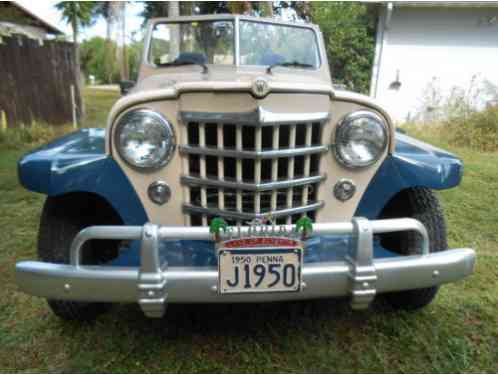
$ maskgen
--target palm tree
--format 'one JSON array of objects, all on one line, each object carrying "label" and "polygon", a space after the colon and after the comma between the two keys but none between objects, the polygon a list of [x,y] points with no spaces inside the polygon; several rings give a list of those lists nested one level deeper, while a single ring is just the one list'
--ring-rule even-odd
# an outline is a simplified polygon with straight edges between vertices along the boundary
[{"label": "palm tree", "polygon": [[[170,42],[170,52],[172,56],[178,56],[180,51],[180,43],[179,45],[180,37],[180,32],[179,25],[172,25],[171,30],[172,35]],[[180,5],[178,1],[168,1],[168,17],[176,17],[180,15]]]},{"label": "palm tree", "polygon": [[115,5],[115,12],[117,23],[119,26],[119,32],[118,30],[119,39],[117,42],[118,47],[117,54],[118,52],[117,59],[120,63],[120,72],[121,80],[129,80],[129,75],[128,62],[126,50],[126,1],[120,1],[118,2],[113,2],[113,5]]},{"label": "palm tree", "polygon": [[84,113],[84,106],[81,94],[81,81],[80,54],[78,40],[79,33],[82,28],[90,26],[94,22],[95,14],[96,2],[91,1],[89,2],[82,2],[64,1],[56,4],[55,7],[62,12],[62,18],[71,26],[73,34],[73,49],[75,61],[74,71],[75,73],[76,88],[79,105],[79,118],[81,119]]},{"label": "palm tree", "polygon": [[112,4],[112,2],[108,1],[99,1],[96,7],[95,11],[96,15],[101,16],[105,20],[106,24],[106,44],[104,60],[105,62],[105,74],[107,82],[108,83],[112,82],[112,77],[114,70],[115,63],[114,54],[114,46],[112,42],[112,37],[113,29],[115,24],[116,18]]}]

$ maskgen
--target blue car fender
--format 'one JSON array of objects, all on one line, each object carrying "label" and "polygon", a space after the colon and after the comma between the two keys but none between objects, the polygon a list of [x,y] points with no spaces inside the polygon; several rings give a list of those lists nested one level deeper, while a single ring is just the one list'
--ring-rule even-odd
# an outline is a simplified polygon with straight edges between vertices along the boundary
[{"label": "blue car fender", "polygon": [[83,129],[60,138],[29,153],[22,157],[18,163],[18,175],[21,184],[29,190],[45,194],[49,196],[57,196],[65,194],[78,192],[93,193],[105,199],[115,210],[120,215],[125,225],[141,225],[147,222],[147,216],[138,196],[124,173],[116,162],[105,153],[105,129]]},{"label": "blue car fender", "polygon": [[463,163],[458,157],[448,152],[400,133],[396,133],[396,143],[395,152],[387,157],[371,181],[358,206],[355,215],[374,219],[378,217],[385,206],[396,194],[405,189],[417,187],[424,187],[436,190],[448,189],[457,186],[461,181],[463,174]]}]

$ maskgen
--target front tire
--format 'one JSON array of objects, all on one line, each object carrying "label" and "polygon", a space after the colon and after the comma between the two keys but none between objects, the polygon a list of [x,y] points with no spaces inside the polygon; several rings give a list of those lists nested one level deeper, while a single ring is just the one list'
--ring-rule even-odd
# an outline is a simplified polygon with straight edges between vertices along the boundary
[{"label": "front tire", "polygon": [[[393,198],[384,209],[380,218],[384,219],[391,218],[411,217],[420,221],[426,227],[429,237],[430,252],[436,252],[448,249],[445,218],[437,196],[429,189],[420,187],[404,190]],[[415,310],[423,308],[432,302],[436,296],[439,287],[433,287],[403,291],[383,294],[382,297],[390,306],[396,309],[409,310]],[[422,240],[419,234],[414,232],[401,232],[382,235],[381,242],[382,246],[389,250],[397,253],[401,255],[409,255],[420,254]]]},{"label": "front tire", "polygon": [[[79,195],[59,197],[47,197],[42,211],[38,239],[38,256],[41,261],[62,264],[70,264],[70,246],[75,236],[84,228],[92,225],[119,224],[121,220],[113,211],[106,207],[106,203],[95,196]],[[92,321],[110,308],[110,304],[102,303],[80,302],[48,299],[47,303],[55,315],[64,320],[75,321]],[[99,264],[104,263],[116,257],[118,252],[118,243],[114,241],[88,241],[82,248],[83,264]]]}]

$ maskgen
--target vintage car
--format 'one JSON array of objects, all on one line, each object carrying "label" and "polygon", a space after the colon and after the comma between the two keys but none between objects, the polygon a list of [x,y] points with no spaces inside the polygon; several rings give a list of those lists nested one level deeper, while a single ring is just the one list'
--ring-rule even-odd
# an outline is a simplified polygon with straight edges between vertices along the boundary
[{"label": "vintage car", "polygon": [[19,180],[26,189],[47,195],[40,222],[37,260],[16,263],[16,282],[25,293],[46,298],[53,312],[63,319],[91,320],[113,303],[138,303],[147,317],[162,317],[168,303],[242,303],[313,299],[349,296],[354,309],[366,309],[377,297],[396,308],[414,310],[432,302],[440,285],[464,278],[472,273],[476,255],[472,249],[448,249],[445,219],[434,191],[458,186],[463,175],[463,163],[455,156],[398,132],[386,111],[369,97],[333,87],[322,36],[317,26],[231,15],[218,15],[155,19],[149,23],[138,83],[111,108],[106,129],[81,129],[23,156],[18,165]]}]

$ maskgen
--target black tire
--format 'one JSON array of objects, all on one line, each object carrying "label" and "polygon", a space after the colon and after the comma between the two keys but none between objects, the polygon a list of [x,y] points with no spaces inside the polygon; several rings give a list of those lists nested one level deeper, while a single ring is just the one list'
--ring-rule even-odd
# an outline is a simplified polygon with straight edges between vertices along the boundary
[{"label": "black tire", "polygon": [[[70,260],[69,248],[72,241],[79,231],[91,225],[120,224],[120,219],[107,204],[95,196],[89,195],[69,195],[64,197],[47,198],[42,211],[38,237],[38,256],[41,261],[62,264],[68,264]],[[75,321],[92,321],[109,309],[110,304],[102,303],[79,302],[47,299],[48,304],[55,315],[64,320]],[[115,241],[87,241],[82,250],[83,257],[82,264],[99,264],[110,260],[117,256],[119,244]]]},{"label": "black tire", "polygon": [[[418,187],[405,190],[394,197],[384,209],[380,218],[392,218],[411,217],[418,220],[424,224],[428,232],[430,244],[430,252],[436,252],[448,249],[447,240],[446,225],[444,215],[441,206],[437,197],[430,189]],[[429,288],[417,289],[383,294],[382,297],[390,306],[396,309],[409,310],[416,310],[424,307],[431,303],[435,297],[438,291],[439,287],[431,287]],[[381,243],[384,247],[401,255],[408,255],[419,254],[421,247],[421,236],[415,232],[401,232],[381,236]]]}]

